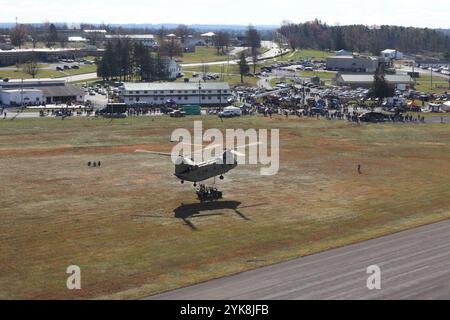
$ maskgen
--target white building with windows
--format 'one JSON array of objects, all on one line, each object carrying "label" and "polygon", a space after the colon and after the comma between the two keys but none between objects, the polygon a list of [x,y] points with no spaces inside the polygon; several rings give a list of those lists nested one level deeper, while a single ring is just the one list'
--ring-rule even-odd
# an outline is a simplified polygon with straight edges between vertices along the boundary
[{"label": "white building with windows", "polygon": [[122,101],[128,105],[142,104],[153,105],[163,105],[170,101],[172,101],[179,105],[200,105],[204,106],[225,105],[231,97],[231,90],[228,83],[176,83],[168,82],[166,83],[125,83],[120,90],[120,94]]},{"label": "white building with windows", "polygon": [[148,47],[152,48],[157,46],[158,44],[156,40],[155,39],[154,35],[148,34],[138,35],[140,34],[134,34],[130,35],[107,35],[105,36],[106,40],[113,40],[126,39],[132,42],[133,43],[140,43],[145,46]]},{"label": "white building with windows", "polygon": [[81,89],[62,80],[54,79],[33,79],[19,80],[0,80],[0,105],[5,106],[15,106],[24,105],[28,106],[59,103],[83,102],[85,97],[85,92]]},{"label": "white building with windows", "polygon": [[381,57],[382,57],[389,60],[399,60],[403,59],[403,53],[397,50],[391,49],[387,49],[381,52]]},{"label": "white building with windows", "polygon": [[37,104],[35,105],[42,104],[45,100],[44,95],[42,91],[37,89],[10,89],[8,90],[0,90],[0,104],[8,106],[13,106],[15,105],[20,106],[20,105]]}]

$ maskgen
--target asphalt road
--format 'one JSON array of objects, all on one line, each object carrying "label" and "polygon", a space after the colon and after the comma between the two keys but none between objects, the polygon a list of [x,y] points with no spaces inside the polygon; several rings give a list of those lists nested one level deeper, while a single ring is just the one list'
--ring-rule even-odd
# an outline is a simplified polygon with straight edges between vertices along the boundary
[{"label": "asphalt road", "polygon": [[[335,300],[358,299],[391,299],[395,300],[412,299],[450,299],[450,220],[442,222],[326,252],[232,276],[147,298],[155,300],[223,300],[235,299],[244,300],[304,300],[317,299]],[[372,265],[381,267],[381,290],[370,291],[367,287],[367,268]]]}]

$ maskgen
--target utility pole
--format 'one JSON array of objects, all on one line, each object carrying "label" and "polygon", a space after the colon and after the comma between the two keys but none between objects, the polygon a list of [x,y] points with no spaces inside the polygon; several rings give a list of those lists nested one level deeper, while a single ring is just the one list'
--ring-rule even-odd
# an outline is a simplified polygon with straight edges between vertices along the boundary
[{"label": "utility pole", "polygon": [[22,77],[21,82],[21,109],[23,109],[24,105],[24,101],[23,94],[24,96],[23,87],[23,83],[24,79]]},{"label": "utility pole", "polygon": [[201,84],[201,80],[199,80],[199,106],[201,109],[201,92],[202,88]]},{"label": "utility pole", "polygon": [[432,66],[430,66],[431,76],[431,88],[429,89],[433,90],[433,70]]}]

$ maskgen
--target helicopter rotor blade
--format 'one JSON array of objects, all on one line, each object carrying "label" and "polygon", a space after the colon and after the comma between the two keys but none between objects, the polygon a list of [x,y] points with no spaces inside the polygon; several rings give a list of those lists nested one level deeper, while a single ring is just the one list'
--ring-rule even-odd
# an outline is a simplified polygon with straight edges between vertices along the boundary
[{"label": "helicopter rotor blade", "polygon": [[172,154],[171,153],[157,152],[150,151],[144,150],[136,150],[135,153],[143,153],[155,155],[168,157],[172,157]]}]

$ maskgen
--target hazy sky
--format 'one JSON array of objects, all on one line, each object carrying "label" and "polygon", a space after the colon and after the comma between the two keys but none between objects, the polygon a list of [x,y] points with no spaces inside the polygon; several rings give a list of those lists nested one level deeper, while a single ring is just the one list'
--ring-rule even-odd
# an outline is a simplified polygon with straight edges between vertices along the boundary
[{"label": "hazy sky", "polygon": [[290,0],[169,0],[161,1],[147,0],[0,0],[0,22],[14,22],[16,17],[22,22],[42,22],[46,21],[59,22],[124,23],[155,23],[216,24],[231,24],[278,25],[284,20],[296,22],[301,22],[318,18],[330,24],[354,24],[359,23],[371,25],[387,24],[439,28],[450,28],[450,0],[433,0],[429,1],[417,0]]}]

